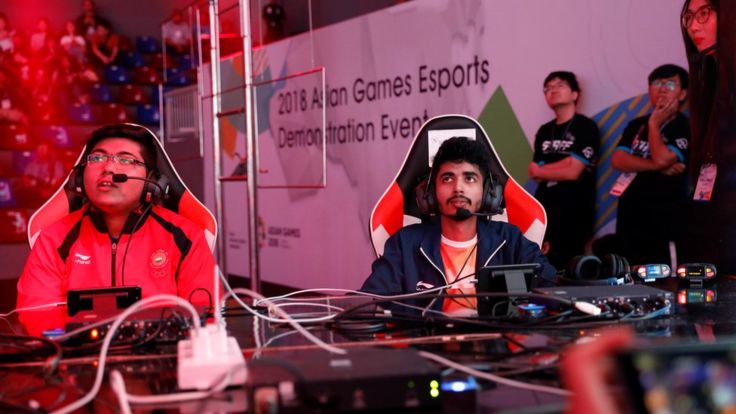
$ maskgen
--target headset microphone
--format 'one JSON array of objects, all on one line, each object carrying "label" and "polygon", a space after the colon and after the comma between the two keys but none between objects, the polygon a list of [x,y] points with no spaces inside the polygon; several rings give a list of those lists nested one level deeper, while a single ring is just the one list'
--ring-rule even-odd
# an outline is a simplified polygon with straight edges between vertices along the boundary
[{"label": "headset microphone", "polygon": [[112,181],[116,183],[123,183],[129,180],[138,180],[146,182],[156,186],[160,190],[162,197],[166,197],[168,188],[164,189],[157,181],[146,178],[129,176],[125,174],[112,174]]},{"label": "headset microphone", "polygon": [[457,208],[455,215],[453,217],[454,219],[459,221],[467,219],[473,216],[485,217],[489,217],[493,215],[493,213],[474,213],[464,208]]}]

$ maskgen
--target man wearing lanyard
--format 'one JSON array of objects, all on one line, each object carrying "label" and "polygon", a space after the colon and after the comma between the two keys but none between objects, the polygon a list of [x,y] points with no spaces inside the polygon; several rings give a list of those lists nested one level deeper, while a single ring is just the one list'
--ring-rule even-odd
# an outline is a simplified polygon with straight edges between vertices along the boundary
[{"label": "man wearing lanyard", "polygon": [[561,71],[550,73],[544,81],[544,94],[547,104],[555,112],[555,119],[541,126],[536,134],[533,161],[529,164],[528,176],[539,183],[535,196],[543,205],[547,213],[548,223],[542,250],[557,269],[564,269],[572,257],[583,254],[585,245],[592,235],[594,220],[595,192],[595,166],[599,140],[599,132],[596,124],[590,119],[576,112],[580,89],[576,76],[572,72]]},{"label": "man wearing lanyard", "polygon": [[656,68],[649,76],[649,99],[653,108],[651,114],[634,119],[627,126],[612,158],[613,167],[622,172],[611,191],[612,195],[619,197],[616,231],[619,242],[619,252],[633,264],[660,263],[676,266],[677,262],[676,248],[679,242],[682,219],[687,201],[687,176],[684,172],[687,164],[690,131],[687,117],[678,111],[687,96],[688,74],[682,67],[669,64]]}]

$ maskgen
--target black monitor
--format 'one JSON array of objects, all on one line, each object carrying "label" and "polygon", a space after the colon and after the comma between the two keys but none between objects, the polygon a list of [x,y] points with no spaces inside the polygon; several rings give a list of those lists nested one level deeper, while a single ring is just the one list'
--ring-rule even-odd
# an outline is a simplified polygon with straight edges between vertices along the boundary
[{"label": "black monitor", "polygon": [[[502,293],[526,293],[537,286],[541,265],[538,263],[531,263],[527,264],[520,264],[489,266],[483,267],[476,272],[478,281],[476,290],[478,294],[495,292]],[[508,315],[514,308],[507,305],[515,298],[511,297],[488,297],[478,296],[478,311],[479,317],[495,317]]]},{"label": "black monitor", "polygon": [[111,316],[116,314],[140,300],[142,296],[141,288],[137,286],[118,287],[71,290],[67,291],[67,310],[69,316],[74,316],[81,311],[94,312]]}]

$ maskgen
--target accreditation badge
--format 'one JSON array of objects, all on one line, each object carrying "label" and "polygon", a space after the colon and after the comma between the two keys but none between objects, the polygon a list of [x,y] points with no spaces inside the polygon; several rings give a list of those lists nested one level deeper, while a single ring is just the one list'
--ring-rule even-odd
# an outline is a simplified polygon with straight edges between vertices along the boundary
[{"label": "accreditation badge", "polygon": [[619,175],[613,186],[609,192],[612,195],[618,197],[622,195],[634,179],[638,173],[632,172],[627,172]]},{"label": "accreditation badge", "polygon": [[717,168],[716,164],[703,164],[701,167],[693,197],[694,202],[695,201],[707,202],[711,200],[717,173]]}]

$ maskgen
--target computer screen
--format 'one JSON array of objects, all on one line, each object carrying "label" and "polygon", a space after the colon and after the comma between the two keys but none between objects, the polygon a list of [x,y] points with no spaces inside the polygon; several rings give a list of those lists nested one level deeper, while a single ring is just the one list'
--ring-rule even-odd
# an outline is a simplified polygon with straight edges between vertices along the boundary
[{"label": "computer screen", "polygon": [[[530,263],[528,264],[521,264],[490,266],[483,267],[477,271],[477,293],[490,293],[494,292],[503,293],[526,293],[537,285],[541,266],[539,263]],[[513,310],[513,306],[508,306],[513,300],[514,296],[506,297],[484,297],[479,294],[478,301],[478,313],[480,317],[497,317],[506,315]]]}]

